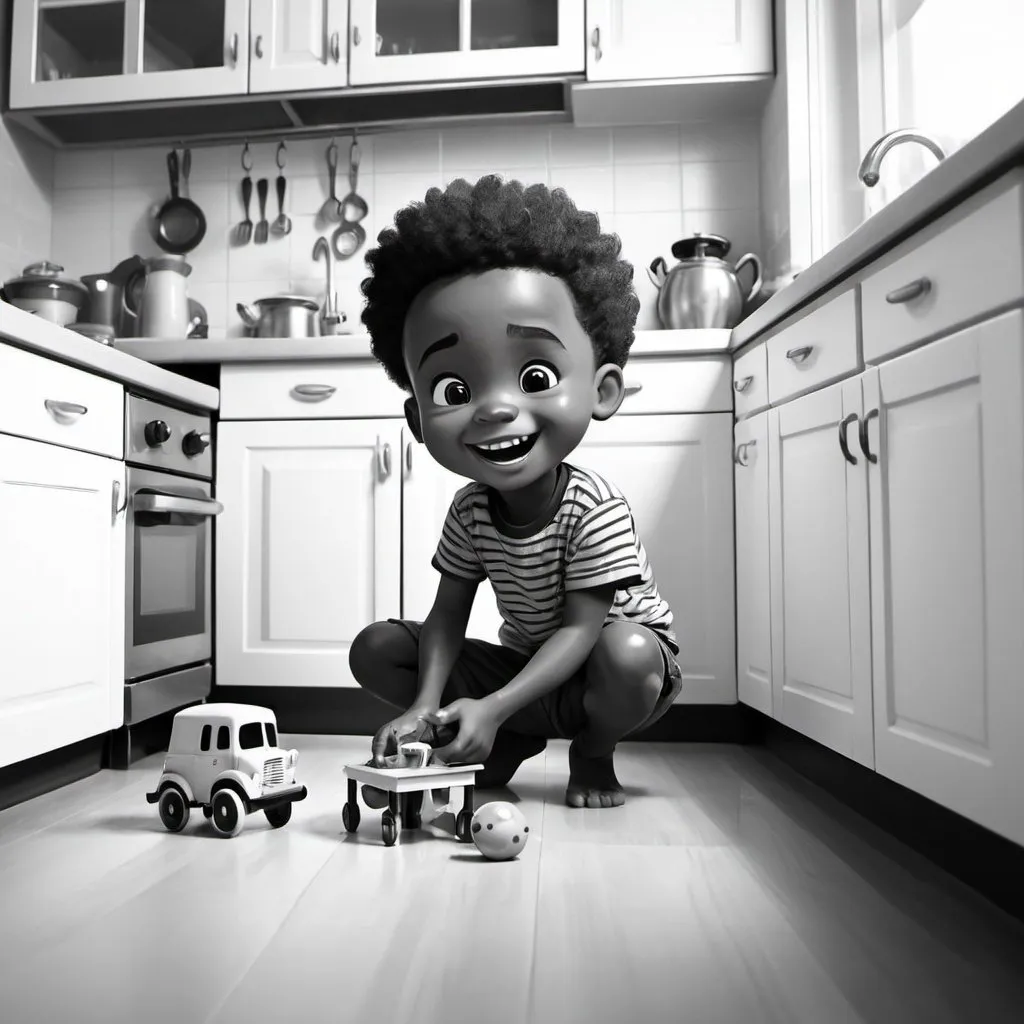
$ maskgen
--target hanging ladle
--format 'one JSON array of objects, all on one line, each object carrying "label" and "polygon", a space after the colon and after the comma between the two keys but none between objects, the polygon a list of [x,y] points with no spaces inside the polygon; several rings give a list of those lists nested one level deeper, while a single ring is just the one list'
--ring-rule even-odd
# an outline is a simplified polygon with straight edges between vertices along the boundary
[{"label": "hanging ladle", "polygon": [[361,154],[356,136],[354,134],[350,149],[349,172],[350,193],[338,202],[338,206],[342,222],[332,235],[332,248],[337,259],[348,259],[358,251],[366,240],[366,233],[360,222],[365,218],[368,212],[368,207],[365,201],[357,192],[358,172]]}]

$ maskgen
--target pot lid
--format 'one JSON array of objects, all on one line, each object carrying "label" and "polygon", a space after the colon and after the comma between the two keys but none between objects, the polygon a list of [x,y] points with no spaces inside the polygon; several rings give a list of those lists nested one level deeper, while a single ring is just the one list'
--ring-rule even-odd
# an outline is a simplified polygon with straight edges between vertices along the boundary
[{"label": "pot lid", "polygon": [[40,288],[55,298],[63,298],[73,301],[72,295],[78,295],[83,301],[88,295],[86,287],[78,280],[58,276],[65,270],[62,266],[45,260],[26,266],[21,277],[11,279],[4,283],[4,289],[16,297],[17,293],[24,294],[29,288],[38,296]]},{"label": "pot lid", "polygon": [[673,244],[671,248],[672,255],[678,259],[686,259],[712,257],[721,259],[725,257],[731,248],[731,242],[722,236],[700,232],[696,232],[688,238],[682,239]]},{"label": "pot lid", "polygon": [[317,311],[320,307],[320,303],[315,299],[307,296],[295,295],[276,295],[255,300],[255,305],[262,307],[273,307],[283,305],[292,305],[306,308],[312,311]]}]

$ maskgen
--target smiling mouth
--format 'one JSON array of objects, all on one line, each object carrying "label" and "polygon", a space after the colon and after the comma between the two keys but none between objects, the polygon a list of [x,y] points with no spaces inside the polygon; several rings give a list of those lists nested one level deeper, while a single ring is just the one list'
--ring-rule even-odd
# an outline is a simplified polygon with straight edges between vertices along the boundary
[{"label": "smiling mouth", "polygon": [[539,434],[535,433],[483,444],[472,444],[468,445],[477,455],[491,463],[507,465],[518,462],[525,458],[536,442]]}]

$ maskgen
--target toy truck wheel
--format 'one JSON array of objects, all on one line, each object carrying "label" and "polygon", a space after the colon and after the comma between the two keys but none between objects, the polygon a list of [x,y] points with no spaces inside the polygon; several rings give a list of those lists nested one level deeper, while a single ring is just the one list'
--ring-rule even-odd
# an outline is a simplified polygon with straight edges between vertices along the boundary
[{"label": "toy truck wheel", "polygon": [[158,804],[159,815],[162,823],[169,832],[180,832],[186,827],[190,814],[190,807],[179,787],[172,785],[164,789],[160,796]]},{"label": "toy truck wheel", "polygon": [[213,810],[211,805],[207,804],[208,805],[203,805],[202,810],[203,814],[206,819],[212,818]]},{"label": "toy truck wheel", "polygon": [[344,826],[347,832],[354,833],[358,828],[360,821],[360,812],[357,804],[346,802],[342,811],[342,818]]},{"label": "toy truck wheel", "polygon": [[397,828],[396,821],[393,815],[389,809],[382,816],[382,836],[385,846],[393,846],[397,839]]},{"label": "toy truck wheel", "polygon": [[273,828],[280,828],[287,824],[291,817],[292,813],[292,805],[289,801],[275,806],[265,808],[264,813],[268,821]]},{"label": "toy truck wheel", "polygon": [[460,842],[467,843],[471,841],[471,827],[472,815],[468,810],[463,810],[458,813],[456,820],[456,836]]},{"label": "toy truck wheel", "polygon": [[212,819],[215,829],[222,835],[226,837],[235,837],[242,831],[246,813],[242,800],[234,790],[229,788],[217,790],[212,799]]}]

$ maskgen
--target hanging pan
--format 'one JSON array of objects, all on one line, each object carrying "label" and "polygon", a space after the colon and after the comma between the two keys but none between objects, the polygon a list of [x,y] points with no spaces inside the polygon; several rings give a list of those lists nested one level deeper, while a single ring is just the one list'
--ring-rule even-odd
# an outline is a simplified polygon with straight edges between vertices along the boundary
[{"label": "hanging pan", "polygon": [[159,246],[168,253],[182,255],[194,250],[201,242],[206,232],[206,219],[201,209],[194,201],[179,194],[179,164],[177,150],[170,150],[167,158],[171,195],[155,216],[155,238]]}]

